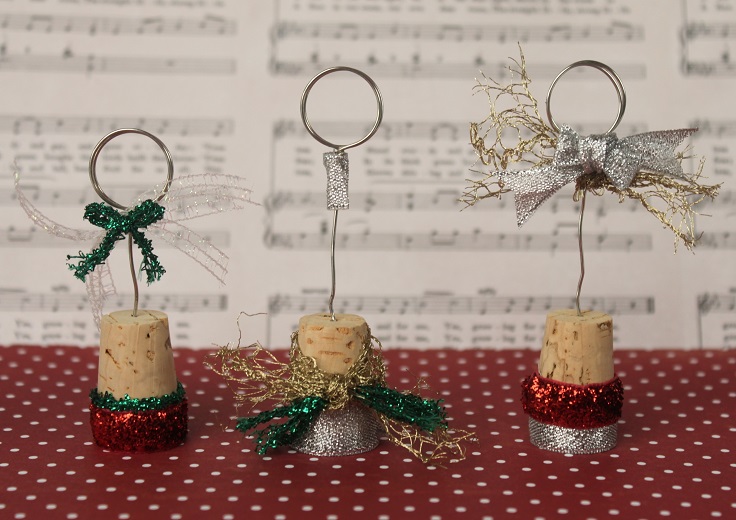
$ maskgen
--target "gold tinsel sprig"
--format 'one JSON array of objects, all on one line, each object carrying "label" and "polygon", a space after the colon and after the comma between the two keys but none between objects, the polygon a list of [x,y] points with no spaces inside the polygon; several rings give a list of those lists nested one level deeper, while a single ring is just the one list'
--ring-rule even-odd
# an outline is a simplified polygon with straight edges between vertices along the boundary
[{"label": "gold tinsel sprig", "polygon": [[[290,402],[296,399],[314,395],[328,399],[330,409],[343,408],[351,397],[348,390],[362,385],[385,384],[385,370],[380,353],[380,343],[369,335],[358,358],[345,374],[328,374],[318,369],[315,359],[304,355],[299,347],[298,333],[294,332],[291,337],[291,345],[288,363],[280,362],[274,354],[257,343],[245,347],[237,346],[222,347],[211,357],[218,362],[207,361],[207,366],[223,377],[235,392],[236,400],[240,406],[249,402],[253,407],[265,400],[274,400],[280,403]],[[379,349],[373,349],[371,339],[378,343]]]}]

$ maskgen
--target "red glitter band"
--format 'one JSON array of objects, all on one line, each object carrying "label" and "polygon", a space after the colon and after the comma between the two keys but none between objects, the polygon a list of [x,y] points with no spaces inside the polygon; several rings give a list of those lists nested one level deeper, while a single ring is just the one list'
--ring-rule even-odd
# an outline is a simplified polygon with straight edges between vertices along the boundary
[{"label": "red glitter band", "polygon": [[187,434],[187,399],[185,398],[179,402],[158,410],[132,412],[126,411],[113,411],[90,404],[90,422],[94,439],[99,446],[116,451],[149,452],[165,450],[178,446],[183,442]]},{"label": "red glitter band", "polygon": [[575,429],[587,429],[603,427],[616,423],[621,416],[623,401],[623,386],[618,376],[606,382],[581,385],[566,383],[542,377],[536,372],[522,382],[522,403],[524,411],[538,422]]}]

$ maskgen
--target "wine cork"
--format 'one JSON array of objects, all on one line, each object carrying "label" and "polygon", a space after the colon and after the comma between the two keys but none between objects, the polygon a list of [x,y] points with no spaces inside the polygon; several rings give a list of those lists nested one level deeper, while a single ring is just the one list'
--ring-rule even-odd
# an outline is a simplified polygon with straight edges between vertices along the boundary
[{"label": "wine cork", "polygon": [[131,310],[123,310],[104,315],[101,320],[98,383],[98,393],[110,392],[116,399],[122,399],[126,394],[132,398],[158,397],[174,392],[177,388],[177,380],[169,332],[168,317],[165,313],[158,311],[138,310],[138,316],[134,317]]},{"label": "wine cork", "polygon": [[574,308],[550,311],[547,316],[543,344],[538,367],[539,372],[543,377],[563,382],[583,385],[608,381],[614,377],[613,356],[613,336],[611,315],[596,311],[583,311],[580,317]]},{"label": "wine cork", "polygon": [[336,320],[331,320],[330,314],[314,314],[301,317],[299,322],[298,339],[302,353],[315,359],[319,369],[326,373],[346,374],[361,353],[364,344],[369,335],[369,329],[367,323],[361,316],[350,314],[335,314]]}]

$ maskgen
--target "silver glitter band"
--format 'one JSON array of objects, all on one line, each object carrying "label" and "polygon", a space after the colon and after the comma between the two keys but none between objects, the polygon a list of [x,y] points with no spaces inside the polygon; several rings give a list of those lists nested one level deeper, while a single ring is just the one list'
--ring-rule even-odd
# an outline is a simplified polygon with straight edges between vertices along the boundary
[{"label": "silver glitter band", "polygon": [[538,448],[556,452],[574,454],[592,454],[612,450],[617,444],[617,423],[598,428],[586,429],[569,428],[541,423],[529,417],[530,442]]},{"label": "silver glitter band", "polygon": [[383,430],[374,412],[358,402],[349,401],[347,405],[340,409],[323,411],[317,419],[308,433],[291,446],[299,452],[319,456],[338,456],[353,455],[369,451],[377,447]]},{"label": "silver glitter band", "polygon": [[323,154],[323,161],[327,174],[327,209],[349,209],[348,187],[349,167],[348,154],[344,152],[328,152]]}]

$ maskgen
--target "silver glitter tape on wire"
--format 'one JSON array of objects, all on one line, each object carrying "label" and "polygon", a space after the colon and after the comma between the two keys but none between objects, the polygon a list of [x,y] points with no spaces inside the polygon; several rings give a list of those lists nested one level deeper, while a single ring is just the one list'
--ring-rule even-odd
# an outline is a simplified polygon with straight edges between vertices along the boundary
[{"label": "silver glitter tape on wire", "polygon": [[323,161],[327,174],[327,209],[333,210],[342,209],[349,209],[348,185],[349,167],[348,154],[341,151],[339,152],[328,152],[323,154]]},{"label": "silver glitter tape on wire", "polygon": [[577,429],[545,424],[529,418],[530,442],[537,447],[550,451],[569,454],[591,454],[604,452],[612,449],[616,446],[618,425],[617,423],[598,428],[586,429]]},{"label": "silver glitter tape on wire", "polygon": [[374,412],[358,402],[349,401],[347,405],[340,409],[323,411],[308,432],[296,442],[292,444],[292,448],[306,454],[318,456],[343,456],[360,454],[371,450],[377,447],[383,430]]}]

